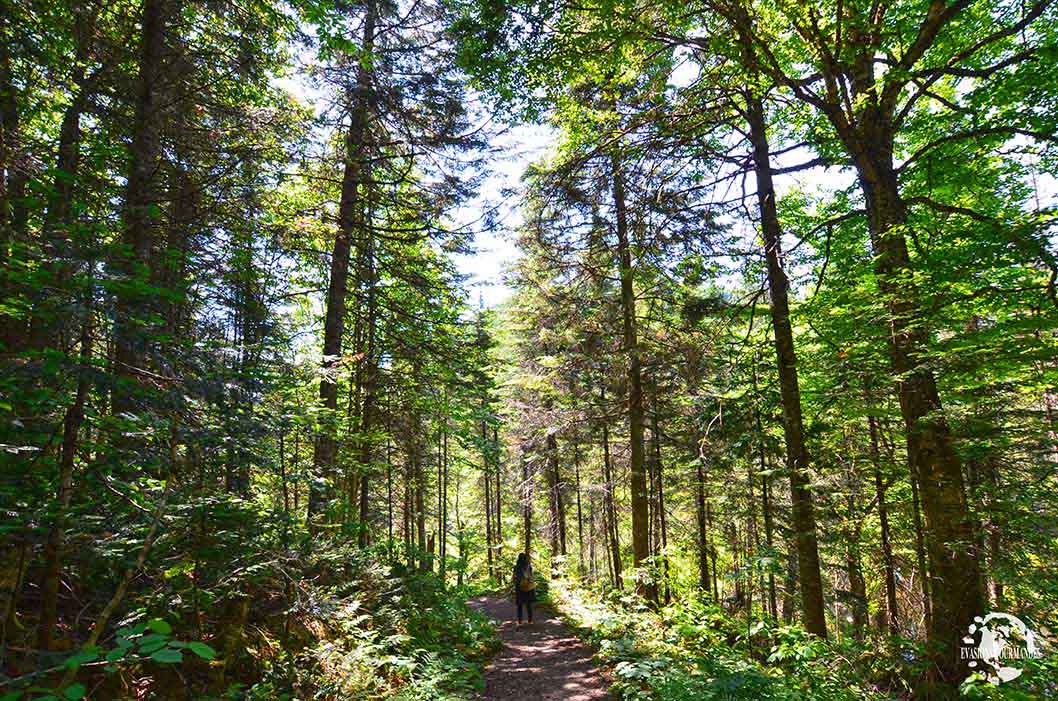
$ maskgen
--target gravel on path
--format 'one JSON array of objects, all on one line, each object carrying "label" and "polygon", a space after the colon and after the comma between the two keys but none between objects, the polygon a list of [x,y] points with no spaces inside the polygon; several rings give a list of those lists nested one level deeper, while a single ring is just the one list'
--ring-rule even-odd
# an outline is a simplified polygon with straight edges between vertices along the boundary
[{"label": "gravel on path", "polygon": [[468,602],[471,607],[494,618],[504,646],[486,666],[484,701],[600,701],[608,699],[609,680],[592,661],[592,651],[574,635],[571,630],[544,607],[535,607],[535,624],[518,626],[513,619],[514,605],[509,599],[494,595],[477,597]]}]

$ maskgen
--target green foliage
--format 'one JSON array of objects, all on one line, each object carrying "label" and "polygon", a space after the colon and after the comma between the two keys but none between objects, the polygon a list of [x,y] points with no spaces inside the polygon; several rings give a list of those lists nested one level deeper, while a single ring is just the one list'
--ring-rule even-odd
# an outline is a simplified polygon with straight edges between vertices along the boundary
[{"label": "green foliage", "polygon": [[323,698],[447,700],[471,698],[481,686],[481,663],[499,646],[493,626],[480,614],[470,610],[465,603],[467,589],[443,589],[434,575],[406,571],[399,565],[375,565],[361,557],[357,566],[345,573],[354,575],[355,583],[337,586],[326,605],[333,615],[319,623],[326,626],[327,634],[291,659],[294,689],[312,689]]},{"label": "green foliage", "polygon": [[880,701],[888,696],[874,690],[876,684],[856,662],[849,662],[848,651],[827,644],[796,626],[774,626],[767,620],[758,621],[747,639],[745,622],[723,609],[693,598],[654,611],[631,599],[598,601],[587,591],[563,589],[556,600],[589,641],[598,648],[598,658],[612,670],[615,693],[627,701],[769,699],[796,701]]},{"label": "green foliage", "polygon": [[68,656],[52,669],[5,680],[3,686],[16,689],[1,696],[2,701],[48,701],[60,698],[73,700],[83,698],[86,692],[86,685],[79,682],[67,683],[53,690],[34,685],[34,681],[53,672],[62,672],[73,675],[82,670],[97,673],[101,670],[104,676],[113,675],[142,667],[146,663],[178,665],[185,661],[183,651],[188,650],[203,661],[215,660],[216,652],[210,645],[200,641],[182,641],[174,638],[172,625],[160,618],[153,618],[147,621],[118,629],[110,645],[87,647]]}]

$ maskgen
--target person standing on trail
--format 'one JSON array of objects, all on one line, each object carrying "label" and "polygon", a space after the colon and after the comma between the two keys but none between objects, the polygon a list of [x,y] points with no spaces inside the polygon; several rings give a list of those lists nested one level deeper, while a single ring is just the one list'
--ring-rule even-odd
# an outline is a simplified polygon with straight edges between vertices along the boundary
[{"label": "person standing on trail", "polygon": [[526,611],[529,625],[533,623],[533,615],[532,604],[535,599],[535,584],[534,575],[528,554],[520,552],[514,570],[513,585],[517,611],[517,622],[521,626],[523,615],[523,606]]}]

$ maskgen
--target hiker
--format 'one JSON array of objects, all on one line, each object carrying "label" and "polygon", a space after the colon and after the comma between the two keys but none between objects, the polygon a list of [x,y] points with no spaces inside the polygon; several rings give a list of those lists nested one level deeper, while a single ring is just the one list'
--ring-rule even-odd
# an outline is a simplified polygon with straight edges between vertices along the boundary
[{"label": "hiker", "polygon": [[529,560],[529,556],[525,553],[520,553],[514,569],[513,588],[514,588],[517,611],[517,622],[521,626],[523,605],[526,611],[528,623],[533,624],[533,615],[532,604],[535,599],[535,587],[534,574]]}]

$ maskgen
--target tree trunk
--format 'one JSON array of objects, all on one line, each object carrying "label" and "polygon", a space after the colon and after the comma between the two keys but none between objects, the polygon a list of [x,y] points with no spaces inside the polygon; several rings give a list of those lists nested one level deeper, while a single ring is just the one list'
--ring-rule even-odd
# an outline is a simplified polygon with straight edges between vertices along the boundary
[{"label": "tree trunk", "polygon": [[[648,534],[649,524],[644,446],[644,412],[640,357],[637,336],[636,302],[633,281],[634,273],[628,227],[627,208],[625,196],[624,176],[617,156],[613,156],[612,161],[613,196],[615,208],[623,324],[623,349],[628,359],[628,403],[627,408],[630,448],[630,487],[632,507],[633,557],[635,568],[643,567],[650,556]],[[649,600],[656,600],[656,589],[647,577],[637,577],[637,592]]]},{"label": "tree trunk", "polygon": [[71,100],[64,113],[60,128],[55,175],[49,195],[41,235],[44,246],[42,265],[49,280],[44,289],[34,291],[40,298],[35,301],[29,329],[29,345],[36,350],[55,346],[56,321],[65,317],[61,310],[54,308],[47,298],[47,284],[59,287],[70,272],[68,260],[77,248],[71,228],[73,221],[73,201],[80,163],[81,127],[82,114],[91,97],[91,89],[85,75],[85,65],[89,59],[95,17],[88,17],[78,4],[73,8],[76,49],[71,79],[73,86]]},{"label": "tree trunk", "polygon": [[787,560],[785,583],[782,604],[782,616],[784,623],[792,623],[795,613],[796,606],[795,601],[795,594],[798,585],[797,581],[798,577],[797,552],[795,543],[789,542],[788,547],[789,554]]},{"label": "tree trunk", "polygon": [[577,516],[578,558],[578,575],[582,578],[585,574],[583,524],[581,493],[580,462],[580,442],[575,438],[573,455],[575,478],[575,489]]},{"label": "tree trunk", "polygon": [[[609,551],[612,562],[612,570],[614,587],[619,590],[623,589],[619,539],[617,527],[617,518],[614,500],[614,483],[612,473],[608,425],[603,421],[603,437],[604,459],[603,463],[604,473],[605,526],[609,545]],[[603,399],[605,405],[605,393]]]},{"label": "tree trunk", "polygon": [[853,532],[847,534],[848,542],[846,546],[846,570],[849,581],[850,607],[852,613],[854,637],[859,641],[863,640],[868,620],[868,604],[865,581],[862,570],[859,546],[859,531],[853,528]]},{"label": "tree trunk", "polygon": [[[20,132],[19,97],[11,62],[11,48],[14,43],[14,31],[13,20],[16,15],[15,7],[4,1],[0,6],[0,53],[0,269],[7,270],[11,246],[25,239],[28,208],[25,201],[29,170]],[[0,316],[0,338],[6,352],[17,352],[24,341],[24,325],[21,320],[4,314]],[[7,280],[2,280],[3,284],[0,288],[0,297],[8,297]]]},{"label": "tree trunk", "polygon": [[365,547],[371,543],[371,504],[369,488],[373,471],[374,440],[370,433],[374,430],[376,397],[377,351],[376,344],[377,316],[375,242],[372,222],[369,218],[362,234],[364,251],[364,275],[367,292],[366,350],[363,362],[364,371],[363,376],[364,397],[361,410],[359,463],[361,475],[359,513],[359,547]]},{"label": "tree trunk", "polygon": [[805,441],[793,334],[789,316],[788,283],[781,261],[781,231],[778,220],[763,105],[759,97],[747,93],[746,115],[753,150],[762,237],[766,253],[772,325],[783,411],[783,423],[790,483],[793,525],[796,537],[803,620],[806,630],[821,637],[827,637],[816,523],[812,493],[808,488],[809,457]]},{"label": "tree trunk", "polygon": [[558,568],[557,564],[560,560],[561,553],[559,539],[558,486],[557,482],[558,472],[558,454],[557,441],[553,433],[549,431],[546,438],[547,452],[547,468],[546,472],[548,491],[548,501],[550,522],[548,530],[550,542],[551,577],[557,576]]},{"label": "tree trunk", "polygon": [[167,25],[173,3],[169,0],[144,0],[141,27],[138,91],[136,101],[129,174],[127,180],[120,252],[115,257],[115,268],[128,282],[116,296],[113,329],[115,374],[124,386],[112,393],[112,414],[136,413],[137,404],[134,389],[144,367],[149,333],[139,325],[151,305],[150,297],[134,290],[143,286],[131,284],[133,280],[150,280],[159,195],[157,180],[162,152],[161,135],[165,119],[164,88]]},{"label": "tree trunk", "polygon": [[[359,60],[356,85],[350,96],[350,123],[345,139],[344,170],[338,216],[338,228],[332,252],[324,326],[323,359],[320,386],[320,403],[325,412],[315,446],[313,465],[316,479],[310,483],[309,512],[310,525],[316,528],[332,497],[332,486],[327,486],[333,480],[337,457],[336,418],[338,403],[337,373],[342,352],[351,243],[362,227],[361,185],[364,180],[365,143],[368,129],[371,85],[369,66],[367,60]],[[373,51],[377,8],[374,0],[367,0],[362,40],[363,53],[368,56]]]},{"label": "tree trunk", "polygon": [[[996,503],[997,499],[993,497],[992,502],[988,535],[989,565],[992,583],[994,608],[1001,611],[1006,609],[1006,599],[1003,581],[998,572],[1002,558],[1001,535],[1004,525],[1004,520],[1000,511],[1001,506]],[[990,460],[988,474],[993,495],[998,495],[1000,486],[999,470],[994,460]]]},{"label": "tree trunk", "polygon": [[[771,488],[769,476],[765,475],[762,478],[762,506],[765,530],[766,543],[770,558],[774,553],[774,527],[771,502]],[[772,618],[778,618],[778,611],[776,589],[775,574],[769,567],[768,578],[768,597],[769,611]]]},{"label": "tree trunk", "polygon": [[916,562],[920,580],[920,587],[923,599],[923,612],[926,629],[930,629],[932,616],[930,591],[931,587],[930,577],[926,554],[926,539],[921,514],[919,483],[916,472],[909,472],[909,478],[912,494],[912,517],[915,533]]},{"label": "tree trunk", "polygon": [[430,566],[426,527],[425,501],[426,497],[426,479],[422,453],[417,439],[413,451],[413,465],[415,472],[415,500],[417,543],[419,552],[419,569],[426,572]]},{"label": "tree trunk", "polygon": [[495,479],[495,487],[494,491],[495,503],[494,513],[495,519],[495,525],[494,534],[496,542],[496,560],[498,564],[502,557],[503,540],[501,510],[502,503],[501,484],[501,465],[497,426],[494,423],[493,427],[492,442]]},{"label": "tree trunk", "polygon": [[900,193],[897,172],[893,162],[893,134],[887,118],[866,115],[860,135],[845,135],[846,144],[853,154],[859,182],[865,196],[878,286],[889,312],[889,350],[892,370],[897,379],[897,393],[905,426],[908,463],[917,476],[925,521],[930,572],[935,581],[930,584],[930,618],[928,638],[942,683],[954,684],[962,671],[956,650],[974,616],[982,611],[979,562],[975,546],[977,528],[967,503],[961,461],[953,449],[950,429],[945,419],[934,375],[923,359],[929,345],[929,331],[920,322],[922,314],[912,275],[913,271],[904,233],[908,223],[907,207]]},{"label": "tree trunk", "polygon": [[657,398],[657,385],[655,381],[653,392],[652,440],[654,451],[654,464],[656,480],[656,490],[659,536],[659,554],[661,558],[662,576],[662,585],[664,593],[664,602],[667,604],[671,603],[671,590],[669,586],[669,563],[667,555],[667,519],[665,509],[664,481]]},{"label": "tree trunk", "polygon": [[[494,550],[492,507],[493,501],[491,491],[490,461],[487,440],[487,425],[483,414],[481,421],[482,456],[483,462],[482,468],[483,472],[484,500],[484,518],[485,522],[487,566],[488,575],[491,579],[497,575],[493,560]],[[483,397],[482,402],[483,412],[485,407],[485,400]]]},{"label": "tree trunk", "polygon": [[392,460],[389,442],[387,438],[385,449],[386,462],[385,465],[387,489],[387,550],[391,560],[393,557],[394,529],[394,514],[393,487]]},{"label": "tree trunk", "polygon": [[696,484],[695,494],[696,498],[696,516],[698,555],[699,587],[704,593],[708,593],[710,589],[710,571],[708,545],[706,534],[706,506],[704,461],[699,443],[695,441],[693,446],[695,458]]},{"label": "tree trunk", "polygon": [[529,470],[528,458],[526,452],[527,446],[523,445],[521,457],[522,471],[522,492],[523,514],[523,552],[531,557],[532,533],[532,500],[533,496]]},{"label": "tree trunk", "polygon": [[867,416],[871,447],[871,454],[874,467],[874,476],[876,497],[880,524],[886,599],[886,622],[889,634],[894,635],[899,634],[898,615],[898,605],[896,587],[895,571],[888,516],[888,509],[886,501],[886,490],[882,477],[877,425],[874,416]]},{"label": "tree trunk", "polygon": [[588,506],[589,510],[588,523],[588,570],[591,581],[595,583],[598,577],[598,566],[596,544],[597,538],[596,496],[594,490],[588,494]]},{"label": "tree trunk", "polygon": [[81,336],[80,365],[75,400],[64,416],[59,475],[59,486],[56,512],[44,550],[45,561],[44,574],[41,586],[41,611],[37,634],[37,648],[48,652],[52,646],[54,630],[57,618],[57,603],[64,556],[65,532],[73,489],[73,473],[79,438],[89,386],[88,367],[91,361],[92,346],[91,311],[90,309],[83,324]]}]

